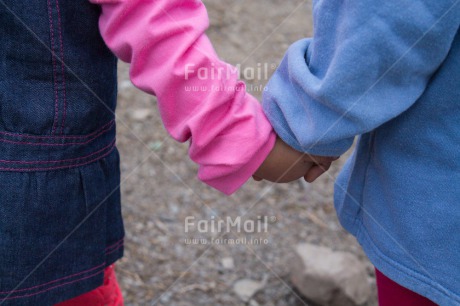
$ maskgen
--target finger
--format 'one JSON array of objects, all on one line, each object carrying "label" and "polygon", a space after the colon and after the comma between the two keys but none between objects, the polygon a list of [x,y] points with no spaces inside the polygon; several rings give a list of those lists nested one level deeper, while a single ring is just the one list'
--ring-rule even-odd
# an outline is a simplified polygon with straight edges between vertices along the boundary
[{"label": "finger", "polygon": [[323,172],[327,172],[330,168],[332,164],[332,162],[328,162],[326,163],[318,165],[325,171]]},{"label": "finger", "polygon": [[339,159],[341,157],[322,157],[319,159],[319,163],[331,163]]},{"label": "finger", "polygon": [[256,181],[259,181],[257,182],[264,180],[262,178],[257,176],[253,175],[253,179]]},{"label": "finger", "polygon": [[311,183],[313,182],[324,173],[324,170],[320,167],[317,165],[316,165],[311,168],[310,169],[304,177],[305,181]]},{"label": "finger", "polygon": [[335,161],[341,157],[328,157],[320,156],[308,155],[308,156],[314,163],[318,164],[322,164],[331,163],[334,161]]},{"label": "finger", "polygon": [[331,165],[331,163],[327,163],[329,164],[317,165],[315,165],[311,168],[310,169],[304,177],[305,180],[310,183],[314,182],[314,181],[327,171],[328,171]]}]

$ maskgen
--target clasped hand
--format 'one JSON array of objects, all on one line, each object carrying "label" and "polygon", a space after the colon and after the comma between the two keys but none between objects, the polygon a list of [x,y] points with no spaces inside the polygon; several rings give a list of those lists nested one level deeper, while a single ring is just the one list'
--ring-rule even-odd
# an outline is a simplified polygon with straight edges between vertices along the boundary
[{"label": "clasped hand", "polygon": [[303,177],[306,181],[310,183],[314,181],[329,169],[333,161],[337,160],[339,157],[326,157],[310,155],[308,154],[299,152],[290,147],[279,138],[278,137],[274,147],[263,163],[252,177],[257,181],[266,180],[278,183],[285,183],[293,181]]}]

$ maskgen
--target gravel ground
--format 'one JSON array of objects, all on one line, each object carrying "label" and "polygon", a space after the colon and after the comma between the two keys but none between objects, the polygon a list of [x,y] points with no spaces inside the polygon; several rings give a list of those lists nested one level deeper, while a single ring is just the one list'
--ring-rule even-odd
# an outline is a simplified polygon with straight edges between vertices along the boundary
[{"label": "gravel ground", "polygon": [[[309,242],[353,253],[368,266],[370,281],[374,283],[373,269],[354,238],[345,232],[338,223],[333,206],[333,182],[346,157],[342,157],[328,173],[311,185],[300,182],[274,186],[269,183],[250,182],[234,195],[227,197],[196,180],[197,167],[187,157],[187,144],[179,144],[169,138],[162,125],[156,106],[156,99],[146,95],[134,88],[128,79],[128,66],[120,63],[119,72],[118,144],[122,157],[122,179],[123,211],[126,229],[125,256],[118,264],[118,277],[124,292],[126,305],[246,305],[232,290],[233,283],[240,279],[266,280],[265,286],[254,296],[252,305],[311,305],[292,290],[289,278],[289,262],[293,255],[293,247],[299,242]],[[225,60],[244,69],[248,67],[267,67],[267,73],[271,74],[289,45],[300,38],[311,35],[311,5],[308,1],[280,0],[225,1],[205,0],[212,23],[208,33],[220,56]],[[187,216],[205,220],[242,216],[246,219],[255,220],[260,216],[268,216],[268,232],[250,235],[231,232],[222,238],[245,238],[264,242],[258,245],[229,244],[187,245],[185,239],[202,237],[208,240],[219,237],[218,233],[199,234],[185,232],[184,220]],[[260,88],[267,80],[254,80],[248,76],[248,89],[260,98]],[[234,266],[223,267],[222,258],[233,258]],[[376,305],[375,286],[372,300],[367,306]]]}]

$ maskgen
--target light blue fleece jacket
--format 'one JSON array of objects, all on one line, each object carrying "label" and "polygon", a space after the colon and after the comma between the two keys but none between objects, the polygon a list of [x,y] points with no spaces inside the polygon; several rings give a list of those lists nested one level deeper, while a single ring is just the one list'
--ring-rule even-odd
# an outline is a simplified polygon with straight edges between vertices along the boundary
[{"label": "light blue fleece jacket", "polygon": [[264,110],[279,136],[291,146],[301,151],[324,156],[338,156],[350,148],[355,136],[360,135],[357,147],[338,178],[335,188],[335,206],[342,225],[355,236],[376,268],[395,281],[441,305],[460,305],[460,33],[460,0],[391,0],[379,1],[317,0],[313,2],[314,37],[296,42],[290,48],[267,86],[263,101]]}]

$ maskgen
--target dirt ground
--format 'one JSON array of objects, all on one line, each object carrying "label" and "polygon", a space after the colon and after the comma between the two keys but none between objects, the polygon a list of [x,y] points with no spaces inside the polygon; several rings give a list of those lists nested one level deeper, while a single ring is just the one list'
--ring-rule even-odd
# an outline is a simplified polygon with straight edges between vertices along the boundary
[{"label": "dirt ground", "polygon": [[[298,292],[292,290],[289,275],[289,262],[293,255],[293,248],[297,243],[308,242],[354,253],[368,266],[370,282],[374,282],[373,269],[354,238],[345,232],[338,223],[333,205],[333,183],[346,157],[345,155],[329,172],[312,185],[300,182],[275,186],[269,183],[248,182],[242,189],[231,197],[227,197],[198,181],[196,177],[197,167],[187,156],[188,144],[180,144],[169,138],[162,125],[156,106],[156,100],[134,88],[129,81],[127,64],[119,64],[118,146],[122,157],[122,197],[126,231],[125,256],[118,265],[118,276],[124,292],[126,305],[246,305],[232,290],[234,282],[240,279],[266,280],[265,285],[253,298],[260,305],[295,306],[312,304],[299,297]],[[229,1],[205,0],[212,23],[208,33],[220,57],[234,65],[240,64],[242,69],[249,67],[265,67],[270,75],[289,45],[299,39],[312,34],[311,4],[307,1],[291,0],[237,0]],[[253,245],[216,244],[212,245],[187,245],[184,239],[202,237],[207,238],[218,237],[217,232],[201,235],[186,233],[184,224],[186,216],[193,216],[194,220],[243,216],[247,219],[257,220],[258,216],[269,216],[268,232],[257,234],[247,238],[266,239],[267,244]],[[260,88],[267,80],[248,80],[248,89],[260,98]],[[223,267],[222,258],[233,258],[234,265]],[[226,238],[241,238],[241,234],[229,233]],[[373,287],[374,297],[368,306],[376,305],[375,286]]]}]

